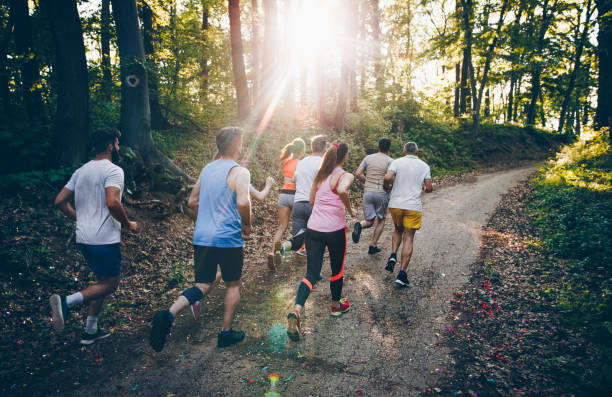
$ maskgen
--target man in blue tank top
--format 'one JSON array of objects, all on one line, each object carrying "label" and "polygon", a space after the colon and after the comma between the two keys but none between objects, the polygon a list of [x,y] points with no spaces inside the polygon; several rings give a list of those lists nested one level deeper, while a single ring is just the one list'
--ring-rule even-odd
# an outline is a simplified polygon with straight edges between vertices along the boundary
[{"label": "man in blue tank top", "polygon": [[226,127],[216,133],[216,144],[221,157],[206,165],[194,187],[188,200],[188,205],[196,210],[197,216],[193,242],[194,248],[195,285],[185,290],[168,310],[155,312],[150,338],[150,344],[155,351],[161,351],[176,315],[182,310],[199,301],[210,292],[214,285],[218,267],[220,267],[222,278],[226,284],[225,308],[222,331],[218,335],[218,347],[226,347],[242,341],[245,336],[244,332],[232,330],[231,325],[235,310],[240,300],[240,281],[243,264],[243,235],[248,236],[251,232],[251,204],[249,192],[250,172],[236,162],[241,155],[243,130],[237,127]]}]

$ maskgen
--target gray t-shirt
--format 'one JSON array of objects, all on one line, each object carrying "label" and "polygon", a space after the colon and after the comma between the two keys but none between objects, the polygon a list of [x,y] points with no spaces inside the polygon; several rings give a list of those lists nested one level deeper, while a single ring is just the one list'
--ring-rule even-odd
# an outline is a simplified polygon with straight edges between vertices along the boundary
[{"label": "gray t-shirt", "polygon": [[294,198],[294,202],[305,201],[310,201],[310,193],[313,181],[316,174],[319,169],[322,162],[322,156],[315,156],[311,155],[306,157],[298,162],[294,175],[296,182],[296,192]]},{"label": "gray t-shirt", "polygon": [[392,161],[387,170],[395,172],[395,179],[392,190],[388,207],[422,212],[421,195],[423,182],[428,179],[431,179],[430,168],[427,164],[416,156],[408,155]]},{"label": "gray t-shirt", "polygon": [[368,155],[364,158],[360,166],[360,167],[364,169],[366,178],[364,185],[364,192],[384,193],[383,184],[383,180],[389,165],[393,160],[390,156],[380,152]]},{"label": "gray t-shirt", "polygon": [[106,204],[106,187],[116,187],[120,189],[120,198],[124,187],[124,171],[109,160],[91,160],[75,171],[65,187],[75,193],[75,208],[77,216],[76,235],[76,242],[91,245],[100,245],[120,243],[121,225],[111,215]]}]

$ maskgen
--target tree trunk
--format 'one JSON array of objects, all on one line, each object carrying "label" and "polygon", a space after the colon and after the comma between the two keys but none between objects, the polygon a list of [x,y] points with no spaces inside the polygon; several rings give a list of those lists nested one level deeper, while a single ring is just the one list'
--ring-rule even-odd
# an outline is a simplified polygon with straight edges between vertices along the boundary
[{"label": "tree trunk", "polygon": [[11,102],[11,95],[9,86],[10,72],[7,66],[8,62],[7,57],[8,47],[13,27],[12,23],[9,19],[2,35],[2,39],[0,43],[0,95],[2,99],[3,113],[7,121],[13,117]]},{"label": "tree trunk", "polygon": [[241,119],[245,119],[249,113],[249,100],[247,84],[244,61],[241,31],[240,10],[239,0],[228,0],[228,5],[230,25],[230,35],[232,59],[232,67],[234,76],[234,80],[237,98],[238,116]]},{"label": "tree trunk", "polygon": [[468,61],[470,57],[468,48],[464,47],[463,51],[463,55],[461,65],[460,88],[460,94],[459,109],[460,115],[465,115],[467,112],[467,105],[468,107],[470,97],[469,92],[469,85],[468,81],[469,77],[469,63]]},{"label": "tree trunk", "polygon": [[146,162],[150,164],[156,162],[175,174],[193,182],[194,180],[156,149],[151,135],[150,124],[150,114],[148,88],[148,77],[145,62],[144,48],[138,21],[136,0],[111,0],[117,33],[117,37],[120,59],[121,81],[121,119],[122,143],[139,151]]},{"label": "tree trunk", "polygon": [[490,94],[490,89],[491,88],[487,87],[485,95],[485,102],[484,115],[486,118],[490,117],[491,113],[491,109],[490,105],[491,101]]},{"label": "tree trunk", "polygon": [[[203,46],[201,50],[200,69],[200,103],[207,103],[208,93],[208,80],[209,72],[208,61],[209,41],[208,37],[209,21],[208,22],[210,12],[209,7],[208,0],[202,0],[202,22],[201,29]],[[252,0],[254,1],[256,4],[256,0]]]},{"label": "tree trunk", "polygon": [[32,47],[33,41],[31,24],[28,6],[28,0],[10,0],[10,17],[14,28],[16,53],[19,58],[21,67],[21,89],[27,116],[30,124],[44,124],[48,120],[42,98],[42,88],[36,54],[33,53]]},{"label": "tree trunk", "polygon": [[344,51],[342,62],[340,80],[339,85],[339,89],[338,100],[335,118],[334,123],[336,130],[340,132],[344,130],[345,123],[346,119],[347,101],[347,94],[349,83],[349,74],[348,67],[346,64],[346,55],[347,51]]},{"label": "tree trunk", "polygon": [[384,84],[384,80],[382,64],[382,58],[380,52],[380,48],[382,48],[381,41],[381,12],[379,4],[379,0],[371,0],[372,4],[372,16],[371,20],[372,36],[374,43],[372,48],[375,48],[374,59],[374,73],[376,84],[376,93],[379,97],[383,94]]},{"label": "tree trunk", "polygon": [[518,107],[521,94],[522,78],[522,74],[518,79],[515,90],[515,94],[514,95],[515,99],[513,113],[512,117],[512,121],[517,122],[518,120]]},{"label": "tree trunk", "polygon": [[541,82],[542,62],[537,58],[541,57],[544,45],[544,41],[545,35],[550,25],[551,15],[548,8],[548,0],[544,0],[540,29],[536,44],[536,49],[534,52],[531,63],[532,64],[531,79],[531,88],[530,103],[527,110],[527,118],[526,125],[535,125],[537,102],[541,93]]},{"label": "tree trunk", "polygon": [[[484,88],[488,82],[488,74],[495,50],[498,41],[508,5],[509,0],[504,0],[501,6],[499,17],[493,39],[489,45],[485,57],[485,62],[483,70],[483,74],[478,92],[477,93],[473,91],[474,99],[473,115],[480,115],[480,109],[483,97]],[[475,133],[479,130],[476,120],[479,122],[479,117],[474,118],[474,124],[473,128]],[[473,18],[473,5],[470,0],[464,3],[468,4],[471,10],[470,14],[470,18]]]},{"label": "tree trunk", "polygon": [[[598,99],[595,117],[595,125],[597,129],[605,127],[612,127],[612,15],[612,0],[596,0],[598,12],[598,45],[597,50],[599,61],[598,94]],[[609,137],[612,141],[612,132]]]},{"label": "tree trunk", "polygon": [[[280,61],[281,66],[284,71],[283,75],[286,82],[284,87],[279,87],[279,89],[284,89],[284,107],[285,121],[287,125],[286,132],[293,128],[293,124],[295,120],[295,90],[296,86],[295,81],[296,79],[294,67],[289,56],[284,56]],[[285,29],[283,37],[282,50],[284,54],[291,54],[293,42],[292,44],[289,39],[291,33],[291,27],[289,23],[296,10],[296,3],[292,1],[285,1],[282,8],[284,10],[282,17],[285,23],[283,24]]]},{"label": "tree trunk", "polygon": [[458,118],[460,114],[459,110],[460,94],[461,69],[461,67],[460,63],[456,63],[455,68],[455,81],[454,98],[453,113],[455,118]]},{"label": "tree trunk", "polygon": [[50,24],[56,51],[54,73],[56,77],[58,86],[57,111],[55,121],[55,143],[57,164],[64,166],[76,166],[87,159],[89,151],[89,100],[88,77],[85,49],[79,16],[76,2],[69,0],[42,0]]},{"label": "tree trunk", "polygon": [[259,0],[251,0],[252,8],[252,18],[251,22],[252,34],[252,41],[251,45],[252,51],[252,61],[253,65],[252,80],[253,84],[252,87],[252,100],[254,104],[259,104],[259,92],[261,84],[261,55],[260,46],[261,42],[260,33],[260,25]]},{"label": "tree trunk", "polygon": [[511,74],[510,85],[508,98],[507,113],[505,118],[506,122],[510,122],[512,120],[514,95],[514,89],[516,82],[516,75],[514,71],[512,69]]},{"label": "tree trunk", "polygon": [[[562,132],[564,127],[567,109],[571,99],[575,84],[578,71],[581,66],[581,58],[585,42],[588,36],[590,25],[590,20],[594,9],[591,8],[591,0],[588,0],[585,14],[586,18],[582,33],[576,37],[577,41],[577,45],[573,63],[573,67],[570,75],[570,79],[564,97],[561,107],[557,132]],[[578,17],[578,26],[580,23],[581,13]]]},{"label": "tree trunk", "polygon": [[473,24],[473,0],[461,0],[464,30],[464,47],[465,45],[464,60],[465,64],[468,68],[471,89],[472,105],[472,121],[473,119],[472,132],[475,135],[479,135],[479,130],[480,118],[479,109],[478,96],[472,60]]},{"label": "tree trunk", "polygon": [[349,17],[348,20],[348,30],[349,34],[348,39],[348,43],[350,43],[347,54],[349,58],[347,64],[349,69],[350,105],[350,110],[355,113],[359,111],[358,102],[358,92],[356,72],[357,66],[356,58],[358,53],[358,47],[356,38],[358,33],[357,27],[359,22],[358,20],[359,16],[358,11],[359,1],[353,0],[346,5],[349,7],[348,13]]},{"label": "tree trunk", "polygon": [[171,125],[163,114],[160,103],[159,96],[157,70],[157,63],[155,53],[156,32],[153,23],[153,11],[146,2],[142,1],[141,13],[140,14],[142,22],[143,34],[143,44],[149,79],[149,98],[151,117],[151,128],[155,130],[162,130],[170,128]]},{"label": "tree trunk", "polygon": [[113,85],[112,80],[112,73],[110,57],[111,18],[110,11],[110,0],[102,0],[101,5],[100,35],[101,53],[102,85],[102,90],[103,98],[105,101],[110,103],[112,100],[112,89]]}]

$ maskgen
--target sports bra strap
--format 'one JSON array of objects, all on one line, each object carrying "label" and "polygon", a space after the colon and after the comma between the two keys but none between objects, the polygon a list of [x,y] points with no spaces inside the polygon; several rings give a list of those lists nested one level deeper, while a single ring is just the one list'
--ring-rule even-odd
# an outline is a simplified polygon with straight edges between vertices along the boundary
[{"label": "sports bra strap", "polygon": [[344,175],[345,174],[349,173],[348,172],[343,170],[342,174],[340,174],[334,187],[332,190],[334,193],[338,194],[337,192],[337,188],[339,184],[340,181]]}]

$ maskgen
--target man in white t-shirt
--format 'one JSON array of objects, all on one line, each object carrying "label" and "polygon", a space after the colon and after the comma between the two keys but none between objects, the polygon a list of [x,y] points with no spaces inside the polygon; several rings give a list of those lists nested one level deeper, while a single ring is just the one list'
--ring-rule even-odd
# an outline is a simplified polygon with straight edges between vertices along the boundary
[{"label": "man in white t-shirt", "polygon": [[395,227],[392,239],[392,252],[389,258],[385,269],[392,273],[397,259],[396,254],[400,244],[403,244],[401,260],[401,268],[395,282],[404,288],[409,285],[406,272],[413,250],[414,233],[421,227],[422,213],[421,194],[423,190],[428,193],[433,191],[430,168],[426,163],[418,158],[418,145],[414,142],[408,142],[404,147],[404,156],[395,160],[390,164],[384,179],[384,185],[387,190],[392,186],[389,208]]},{"label": "man in white t-shirt", "polygon": [[[76,243],[96,277],[97,283],[71,295],[65,296],[54,294],[50,297],[50,301],[55,331],[60,333],[69,317],[70,309],[79,304],[88,304],[88,314],[85,329],[79,342],[85,346],[107,337],[111,334],[97,326],[97,319],[105,297],[111,294],[117,289],[121,267],[120,238],[122,225],[132,232],[137,231],[137,223],[129,220],[121,202],[121,196],[124,185],[124,171],[112,162],[113,158],[118,157],[120,131],[112,128],[103,128],[93,132],[92,139],[96,153],[95,158],[76,170],[68,182],[55,199],[55,205],[68,217],[76,220]],[[70,203],[74,197],[74,209]]]}]

